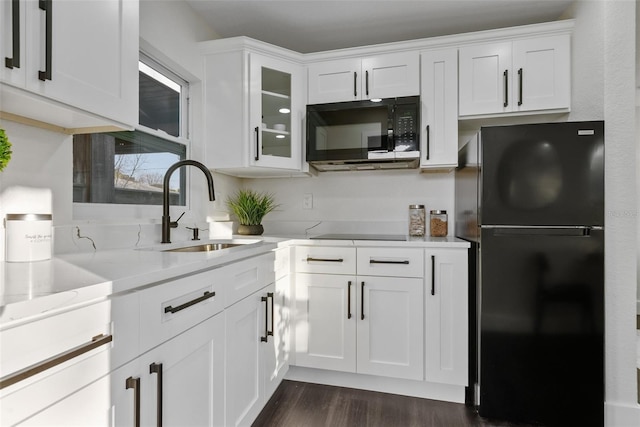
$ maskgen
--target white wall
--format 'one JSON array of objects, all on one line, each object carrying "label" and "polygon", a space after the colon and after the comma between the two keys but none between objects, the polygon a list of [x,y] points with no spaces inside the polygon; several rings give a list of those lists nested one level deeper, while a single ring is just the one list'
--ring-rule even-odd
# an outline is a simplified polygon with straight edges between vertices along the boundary
[{"label": "white wall", "polygon": [[[306,228],[319,224],[309,231],[310,235],[336,232],[349,233],[360,233],[364,232],[394,234],[406,234],[408,230],[408,205],[413,204],[423,204],[427,210],[442,209],[449,211],[450,233],[453,233],[454,183],[452,172],[432,173],[421,173],[417,170],[407,171],[348,172],[323,173],[307,178],[275,179],[257,179],[245,180],[245,184],[253,189],[273,193],[281,207],[266,217],[265,228],[266,233],[304,235]],[[313,196],[313,209],[303,209],[303,197],[306,193]]]}]

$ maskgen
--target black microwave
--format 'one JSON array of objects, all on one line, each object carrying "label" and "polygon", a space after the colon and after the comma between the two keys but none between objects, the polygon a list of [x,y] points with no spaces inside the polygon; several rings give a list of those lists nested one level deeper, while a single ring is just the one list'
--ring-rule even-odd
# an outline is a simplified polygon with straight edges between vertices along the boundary
[{"label": "black microwave", "polygon": [[419,160],[420,96],[412,96],[372,100],[368,100],[312,105],[307,105],[307,133],[306,160],[319,170],[341,170],[340,165],[356,165],[362,168],[398,168],[417,167]]}]

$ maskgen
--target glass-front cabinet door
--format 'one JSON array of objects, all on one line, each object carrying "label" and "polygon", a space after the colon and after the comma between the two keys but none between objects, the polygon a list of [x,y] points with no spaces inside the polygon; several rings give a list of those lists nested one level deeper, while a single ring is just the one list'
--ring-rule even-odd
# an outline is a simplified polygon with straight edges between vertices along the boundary
[{"label": "glass-front cabinet door", "polygon": [[302,70],[299,65],[255,54],[250,54],[250,79],[251,85],[250,106],[250,123],[253,141],[251,145],[252,162],[253,166],[300,170],[302,160],[301,155],[302,151],[303,137],[301,129],[302,111],[301,94],[304,93],[301,83]]}]

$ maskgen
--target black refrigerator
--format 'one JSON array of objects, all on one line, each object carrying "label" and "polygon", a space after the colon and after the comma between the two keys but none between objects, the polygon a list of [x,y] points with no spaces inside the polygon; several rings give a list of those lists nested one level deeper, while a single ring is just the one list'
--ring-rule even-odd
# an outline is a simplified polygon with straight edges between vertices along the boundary
[{"label": "black refrigerator", "polygon": [[456,236],[470,241],[470,375],[467,402],[478,406],[479,415],[489,419],[554,426],[603,426],[604,419],[604,122],[595,121],[485,127],[459,151],[459,166],[456,171]]}]

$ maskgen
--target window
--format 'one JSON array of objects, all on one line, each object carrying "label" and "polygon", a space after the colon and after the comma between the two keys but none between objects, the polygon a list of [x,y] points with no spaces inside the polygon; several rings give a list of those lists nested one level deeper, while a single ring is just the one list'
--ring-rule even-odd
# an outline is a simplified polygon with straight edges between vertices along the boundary
[{"label": "window", "polygon": [[[163,179],[168,167],[178,161],[186,158],[188,130],[188,83],[158,63],[142,54],[139,64],[139,126],[135,131],[73,135],[73,201],[77,203],[96,203],[158,205],[162,204]],[[170,177],[170,204],[175,205],[186,205],[186,172],[182,167]]]}]

